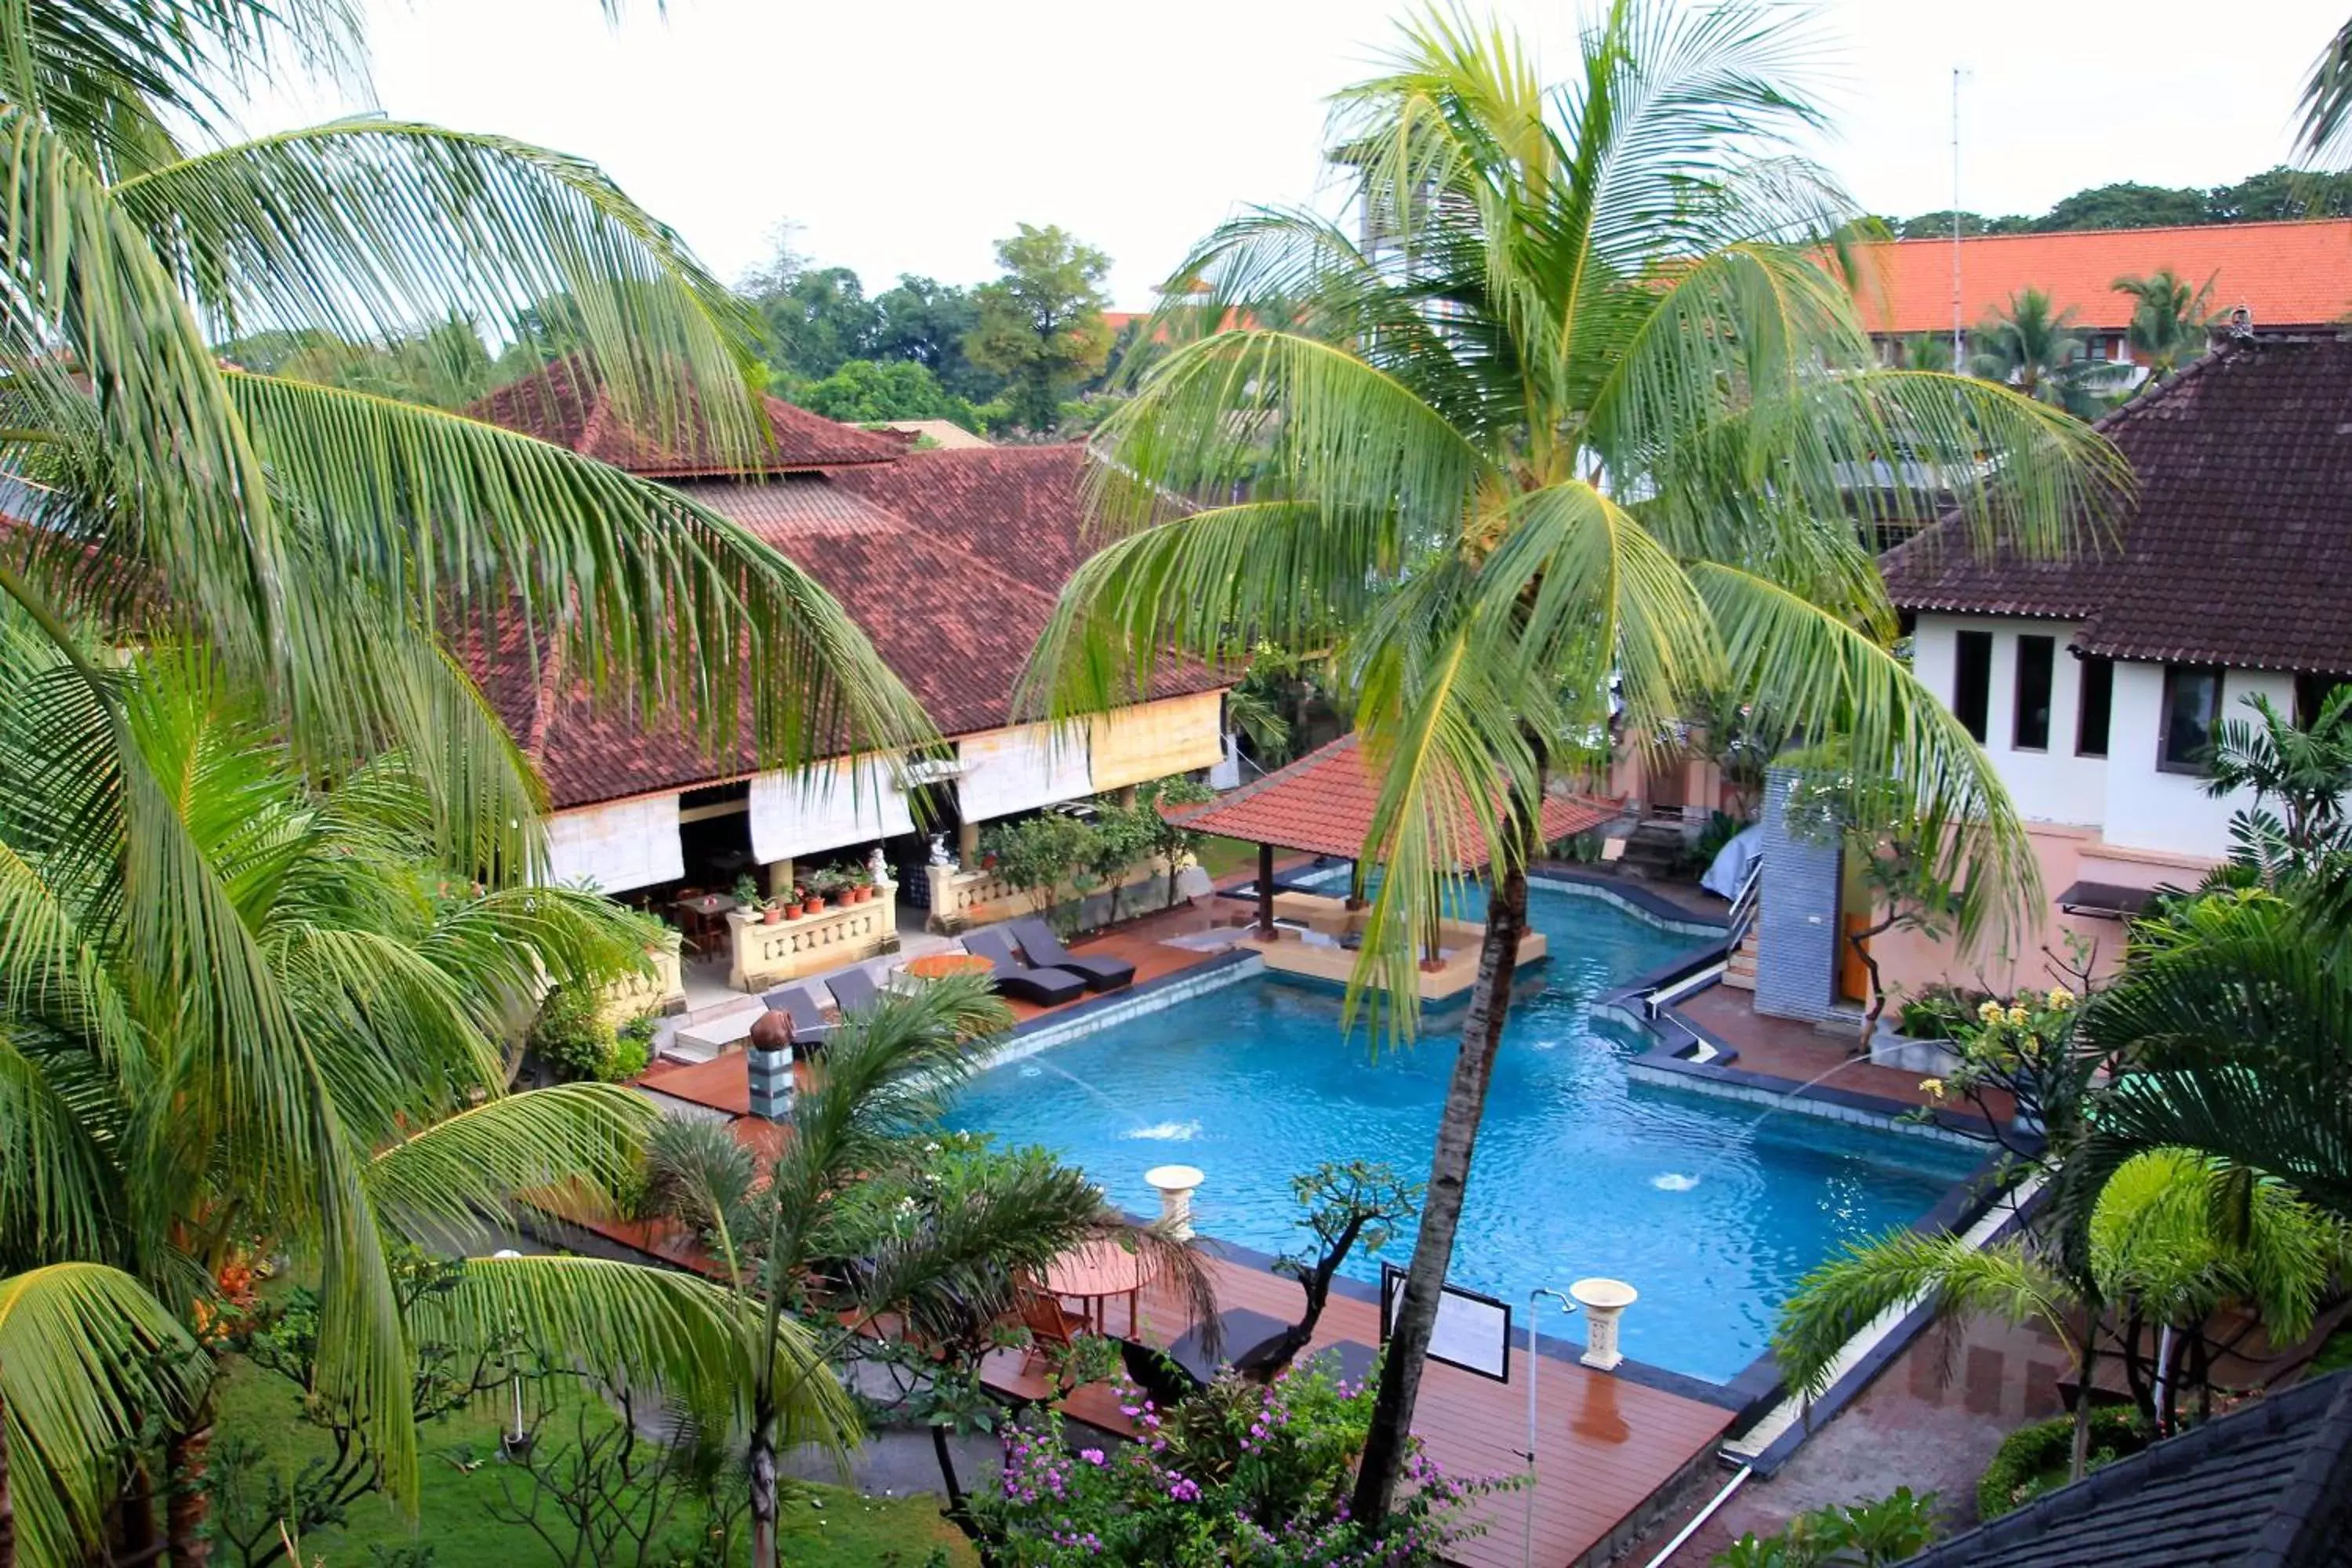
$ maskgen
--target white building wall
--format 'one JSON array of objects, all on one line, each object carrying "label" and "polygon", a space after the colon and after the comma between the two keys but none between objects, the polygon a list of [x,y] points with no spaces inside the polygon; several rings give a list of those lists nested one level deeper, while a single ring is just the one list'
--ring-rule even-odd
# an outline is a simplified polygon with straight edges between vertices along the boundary
[{"label": "white building wall", "polygon": [[[2030,820],[2093,827],[2102,825],[2109,787],[2109,763],[2104,759],[2075,755],[2081,686],[2081,662],[2066,650],[2080,627],[2057,620],[1922,615],[1916,620],[1914,672],[1948,708],[1955,689],[1958,632],[1963,628],[1993,634],[1985,748],[2020,814]],[[2018,637],[2042,635],[2053,638],[2052,710],[2048,749],[2025,752],[2013,746]],[[2110,754],[2122,755],[2111,735]]]},{"label": "white building wall", "polygon": [[[2208,795],[2199,776],[2158,770],[2164,666],[2129,661],[2116,665],[2111,756],[2103,837],[2107,846],[2219,859],[2229,852],[2228,822],[2234,811],[2253,805],[2252,792],[2241,791],[2218,800]],[[2289,714],[2294,710],[2293,677],[2281,673],[2231,669],[2224,672],[2223,721],[2249,717],[2243,704],[2247,697],[2259,692]]]}]

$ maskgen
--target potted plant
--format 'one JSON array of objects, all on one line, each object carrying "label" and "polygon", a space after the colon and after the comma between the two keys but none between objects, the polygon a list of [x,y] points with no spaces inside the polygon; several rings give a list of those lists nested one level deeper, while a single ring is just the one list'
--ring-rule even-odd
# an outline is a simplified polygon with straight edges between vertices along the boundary
[{"label": "potted plant", "polygon": [[733,885],[732,894],[736,903],[748,912],[757,908],[761,897],[757,881],[748,874],[740,875]]},{"label": "potted plant", "polygon": [[802,917],[805,910],[806,892],[804,887],[795,884],[785,896],[783,914],[785,920],[796,920]]},{"label": "potted plant", "polygon": [[761,903],[761,923],[770,924],[779,923],[782,918],[782,907],[779,900],[771,897]]},{"label": "potted plant", "polygon": [[804,889],[804,910],[811,915],[821,911],[825,908],[826,895],[832,886],[829,873],[821,870],[812,874]]},{"label": "potted plant", "polygon": [[870,875],[862,868],[853,867],[846,874],[851,902],[863,903],[871,900],[873,889]]}]

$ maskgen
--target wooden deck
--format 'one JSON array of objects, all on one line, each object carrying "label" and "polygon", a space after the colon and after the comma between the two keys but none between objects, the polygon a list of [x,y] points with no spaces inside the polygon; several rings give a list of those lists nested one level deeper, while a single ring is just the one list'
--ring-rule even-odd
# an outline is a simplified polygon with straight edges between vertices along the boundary
[{"label": "wooden deck", "polygon": [[[1534,1490],[1532,1555],[1524,1555],[1525,1491],[1500,1493],[1475,1505],[1487,1533],[1461,1543],[1454,1557],[1468,1568],[1517,1568],[1524,1561],[1557,1568],[1578,1563],[1685,1469],[1711,1452],[1730,1421],[1730,1412],[1547,1355],[1539,1363],[1538,1481]],[[1528,1357],[1515,1353],[1508,1385],[1433,1362],[1425,1370],[1414,1426],[1432,1457],[1452,1475],[1491,1476],[1525,1473]],[[1227,1257],[1212,1259],[1220,1309],[1249,1308],[1288,1322],[1296,1317],[1302,1299],[1297,1284]],[[1335,1296],[1325,1311],[1310,1351],[1344,1341],[1378,1344],[1378,1309],[1370,1301]],[[1034,1399],[1045,1393],[1043,1379],[1025,1371],[1020,1352],[1002,1353],[985,1375],[989,1385],[1010,1397]],[[1079,1389],[1064,1406],[1067,1415],[1119,1434],[1130,1429],[1107,1389]],[[1162,1346],[1189,1327],[1171,1301],[1146,1293],[1142,1338]]]}]

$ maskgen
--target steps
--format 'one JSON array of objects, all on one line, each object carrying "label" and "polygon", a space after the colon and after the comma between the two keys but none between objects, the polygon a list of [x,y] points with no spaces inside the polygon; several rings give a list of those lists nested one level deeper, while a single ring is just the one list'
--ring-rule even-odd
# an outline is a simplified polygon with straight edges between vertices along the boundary
[{"label": "steps", "polygon": [[1721,983],[1727,986],[1753,992],[1756,987],[1757,963],[1755,930],[1751,927],[1736,950],[1729,955]]},{"label": "steps", "polygon": [[1643,880],[1657,880],[1668,879],[1685,853],[1686,842],[1678,825],[1657,821],[1644,821],[1636,826],[1627,839],[1619,865],[1622,874]]},{"label": "steps", "polygon": [[740,1048],[755,1021],[767,1008],[760,997],[742,997],[733,1003],[700,1009],[680,1023],[668,1042],[660,1046],[658,1055],[666,1061],[690,1064],[709,1061],[730,1049]]}]

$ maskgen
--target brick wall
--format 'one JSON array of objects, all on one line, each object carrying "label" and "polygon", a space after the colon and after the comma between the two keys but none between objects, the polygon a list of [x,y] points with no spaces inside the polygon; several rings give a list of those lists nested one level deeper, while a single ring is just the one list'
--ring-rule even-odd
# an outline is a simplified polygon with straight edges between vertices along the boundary
[{"label": "brick wall", "polygon": [[1792,770],[1776,769],[1769,773],[1762,814],[1762,868],[1757,915],[1755,1009],[1758,1013],[1817,1023],[1832,1016],[1838,960],[1840,854],[1836,847],[1790,834],[1785,817],[1786,796],[1796,775]]}]

